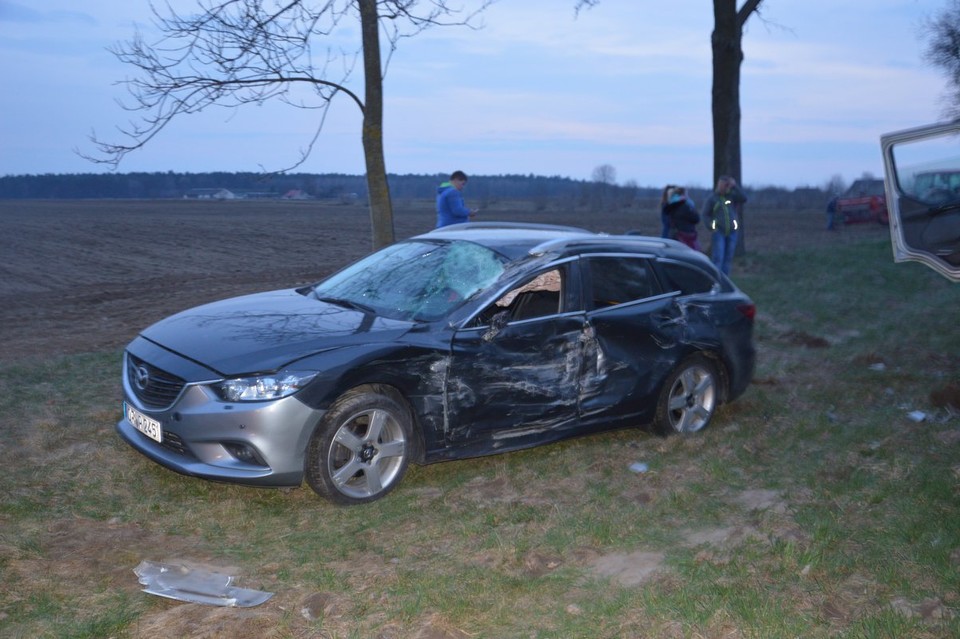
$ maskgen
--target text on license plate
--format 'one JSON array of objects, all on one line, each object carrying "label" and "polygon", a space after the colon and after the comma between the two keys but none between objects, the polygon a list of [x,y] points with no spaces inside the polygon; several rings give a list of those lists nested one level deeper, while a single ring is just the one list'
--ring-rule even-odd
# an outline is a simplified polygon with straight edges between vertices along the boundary
[{"label": "text on license plate", "polygon": [[127,420],[138,430],[157,442],[162,442],[162,431],[160,422],[151,418],[134,408],[124,402],[124,407]]}]

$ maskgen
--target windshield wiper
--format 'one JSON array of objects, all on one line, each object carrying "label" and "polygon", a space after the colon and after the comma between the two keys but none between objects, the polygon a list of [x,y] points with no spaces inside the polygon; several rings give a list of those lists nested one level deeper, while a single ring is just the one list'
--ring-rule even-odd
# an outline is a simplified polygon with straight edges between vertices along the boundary
[{"label": "windshield wiper", "polygon": [[370,314],[376,314],[376,311],[372,307],[350,300],[332,297],[324,297],[316,296],[318,301],[324,302],[340,306],[354,310],[358,310]]}]

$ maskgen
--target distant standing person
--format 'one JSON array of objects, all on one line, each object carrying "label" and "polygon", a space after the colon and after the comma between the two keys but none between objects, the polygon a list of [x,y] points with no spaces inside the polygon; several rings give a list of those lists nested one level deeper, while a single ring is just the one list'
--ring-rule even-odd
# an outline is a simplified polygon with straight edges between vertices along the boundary
[{"label": "distant standing person", "polygon": [[669,184],[664,187],[661,196],[660,204],[661,220],[661,238],[671,238],[671,225],[669,216],[666,210],[670,195],[676,187],[674,184]]},{"label": "distant standing person", "polygon": [[838,205],[839,195],[833,195],[828,202],[826,206],[826,217],[827,221],[826,228],[828,230],[836,230],[836,222],[838,210]]},{"label": "distant standing person", "polygon": [[729,176],[721,176],[718,180],[715,191],[705,202],[702,212],[702,216],[706,225],[711,232],[711,258],[715,265],[724,273],[729,275],[737,242],[740,221],[737,212],[737,207],[748,200],[739,188],[734,178]]},{"label": "distant standing person", "polygon": [[667,196],[667,200],[662,209],[662,213],[669,225],[669,232],[663,237],[669,237],[680,241],[695,250],[700,251],[700,245],[698,240],[697,225],[701,218],[692,202],[687,196],[685,188],[675,186],[670,189]]},{"label": "distant standing person", "polygon": [[467,208],[462,197],[462,191],[468,180],[464,172],[459,170],[452,173],[449,180],[441,184],[437,190],[436,206],[437,212],[437,228],[449,225],[467,222],[478,211]]}]

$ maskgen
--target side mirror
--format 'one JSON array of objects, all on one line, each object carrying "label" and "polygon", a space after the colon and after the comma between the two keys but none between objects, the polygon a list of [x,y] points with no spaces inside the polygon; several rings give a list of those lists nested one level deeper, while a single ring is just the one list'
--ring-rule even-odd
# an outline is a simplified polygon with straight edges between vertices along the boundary
[{"label": "side mirror", "polygon": [[495,314],[491,320],[491,328],[499,332],[501,330],[506,326],[510,319],[511,313],[508,309]]},{"label": "side mirror", "polygon": [[506,326],[510,320],[511,312],[508,310],[498,311],[491,319],[489,329],[484,333],[483,338],[484,341],[492,341]]}]

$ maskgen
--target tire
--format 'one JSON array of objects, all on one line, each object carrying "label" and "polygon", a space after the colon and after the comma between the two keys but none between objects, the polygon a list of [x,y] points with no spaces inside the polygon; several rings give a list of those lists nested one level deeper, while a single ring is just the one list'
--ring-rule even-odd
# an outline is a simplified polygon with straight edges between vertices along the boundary
[{"label": "tire", "polygon": [[337,504],[350,505],[371,502],[383,497],[399,483],[407,470],[413,447],[412,419],[408,408],[400,396],[389,388],[377,386],[361,386],[349,391],[336,400],[315,430],[307,447],[305,473],[307,482],[316,493]]},{"label": "tire", "polygon": [[685,359],[667,378],[661,390],[658,400],[654,426],[657,433],[664,436],[676,433],[686,434],[700,431],[707,427],[716,409],[720,395],[720,380],[716,365],[706,357],[698,354]]}]

